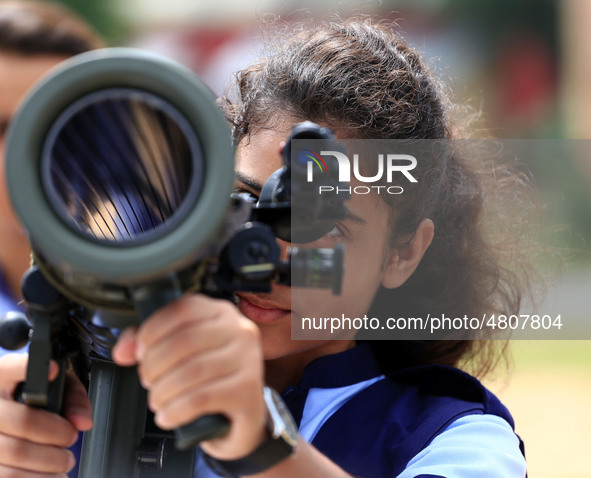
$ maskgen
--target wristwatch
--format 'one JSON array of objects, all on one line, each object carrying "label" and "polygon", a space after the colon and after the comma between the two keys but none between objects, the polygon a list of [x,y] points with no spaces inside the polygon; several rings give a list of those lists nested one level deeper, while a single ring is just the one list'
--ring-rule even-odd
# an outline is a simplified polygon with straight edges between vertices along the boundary
[{"label": "wristwatch", "polygon": [[267,410],[267,416],[266,425],[269,436],[261,445],[248,455],[242,458],[234,460],[221,460],[211,457],[204,453],[205,460],[214,471],[230,477],[251,475],[263,472],[293,454],[299,437],[297,427],[287,407],[277,392],[269,387],[264,387],[264,399]]}]

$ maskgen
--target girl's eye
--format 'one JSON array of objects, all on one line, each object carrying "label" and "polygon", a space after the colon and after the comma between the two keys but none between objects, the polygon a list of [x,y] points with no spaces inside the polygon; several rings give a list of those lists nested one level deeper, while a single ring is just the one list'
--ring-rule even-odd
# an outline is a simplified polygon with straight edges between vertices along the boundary
[{"label": "girl's eye", "polygon": [[234,192],[242,197],[247,199],[249,202],[253,202],[255,203],[258,201],[259,197],[255,194],[252,192],[242,188],[237,187],[239,188],[235,188]]},{"label": "girl's eye", "polygon": [[342,229],[339,225],[338,222],[328,233],[326,233],[324,237],[330,238],[332,239],[341,238],[345,235]]}]

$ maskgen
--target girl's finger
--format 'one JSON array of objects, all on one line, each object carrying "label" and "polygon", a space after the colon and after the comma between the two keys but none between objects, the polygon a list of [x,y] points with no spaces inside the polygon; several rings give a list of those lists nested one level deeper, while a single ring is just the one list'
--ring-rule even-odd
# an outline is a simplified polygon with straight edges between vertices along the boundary
[{"label": "girl's finger", "polygon": [[[7,354],[0,358],[0,397],[8,399],[11,398],[18,383],[25,380],[28,361],[28,354]],[[57,377],[59,370],[58,364],[52,360],[49,367],[49,379],[52,380]]]},{"label": "girl's finger", "polygon": [[184,362],[199,354],[204,353],[224,346],[230,341],[230,334],[228,327],[222,328],[216,323],[211,321],[204,323],[194,323],[179,329],[164,337],[148,349],[139,367],[139,372],[144,384],[149,386],[163,375],[178,367]]},{"label": "girl's finger", "polygon": [[137,364],[136,353],[136,341],[137,327],[128,327],[120,335],[115,346],[112,351],[112,356],[114,361],[121,366],[131,366]]},{"label": "girl's finger", "polygon": [[[227,416],[231,416],[233,410],[243,409],[245,403],[263,403],[262,386],[260,390],[247,386],[248,378],[243,374],[233,374],[228,376],[188,391],[184,394],[171,400],[161,409],[155,415],[156,424],[164,429],[176,428],[191,422],[203,415],[221,413]],[[241,389],[241,393],[236,392]]]},{"label": "girl's finger", "polygon": [[164,337],[170,334],[174,331],[195,323],[218,319],[232,313],[236,313],[235,307],[229,302],[219,299],[214,299],[201,295],[196,294],[182,298],[160,309],[148,320],[140,327],[136,338],[137,342],[139,359],[141,359],[144,352]]},{"label": "girl's finger", "polygon": [[[221,413],[230,421],[230,429],[227,434],[214,440],[216,449],[222,453],[218,456],[226,456],[230,459],[247,454],[260,444],[265,430],[263,387],[252,387],[252,378],[245,374],[233,374],[233,375],[190,391],[182,396],[169,402],[163,409],[158,411],[155,416],[156,424],[165,429],[177,428],[205,415]],[[204,445],[213,444],[208,441]]]},{"label": "girl's finger", "polygon": [[63,448],[37,444],[24,440],[0,434],[0,463],[6,466],[31,471],[56,474],[61,473],[66,473],[74,467],[76,462],[72,452]]},{"label": "girl's finger", "polygon": [[26,471],[21,469],[17,469],[10,467],[0,465],[0,478],[68,478],[66,473],[61,473],[57,474],[53,473],[50,474],[46,473],[41,473]]},{"label": "girl's finger", "polygon": [[239,364],[227,359],[228,350],[233,344],[199,354],[176,366],[150,386],[149,403],[153,411],[162,407],[171,400],[214,379],[224,378],[237,371]]},{"label": "girl's finger", "polygon": [[44,445],[49,445],[59,447],[68,447],[75,443],[77,436],[77,432],[69,421],[59,415],[43,410],[33,408],[11,400],[0,400],[0,416],[3,418],[0,421],[0,433],[9,436],[29,441],[29,442]]},{"label": "girl's finger", "polygon": [[92,416],[92,410],[90,401],[88,397],[86,389],[75,374],[68,372],[66,379],[66,391],[64,399],[63,414],[66,419],[72,423],[77,430],[86,431],[90,429],[93,423]]}]

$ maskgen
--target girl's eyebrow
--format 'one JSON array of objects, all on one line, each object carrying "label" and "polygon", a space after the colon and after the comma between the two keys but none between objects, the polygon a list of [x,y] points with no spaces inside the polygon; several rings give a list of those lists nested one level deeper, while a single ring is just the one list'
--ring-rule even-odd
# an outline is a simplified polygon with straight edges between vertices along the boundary
[{"label": "girl's eyebrow", "polygon": [[362,225],[366,224],[366,220],[359,216],[353,213],[347,208],[346,218],[344,219],[349,220]]},{"label": "girl's eyebrow", "polygon": [[240,182],[249,187],[253,192],[260,193],[263,186],[257,181],[244,174],[237,170],[234,175],[236,182]]},{"label": "girl's eyebrow", "polygon": [[[239,171],[235,171],[235,181],[243,184],[250,188],[253,192],[257,193],[261,193],[262,186],[259,182],[248,176]],[[353,213],[347,208],[346,220],[350,220],[358,224],[362,225],[366,224],[366,220],[359,216]]]}]

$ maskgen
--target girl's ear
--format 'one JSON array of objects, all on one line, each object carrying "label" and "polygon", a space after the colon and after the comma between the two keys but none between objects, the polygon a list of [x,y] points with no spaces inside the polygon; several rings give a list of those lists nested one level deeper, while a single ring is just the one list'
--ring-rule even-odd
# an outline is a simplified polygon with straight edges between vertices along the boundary
[{"label": "girl's ear", "polygon": [[422,220],[412,240],[404,246],[393,251],[390,257],[383,276],[381,285],[386,288],[392,289],[400,286],[411,276],[418,266],[431,242],[434,235],[434,225],[431,219],[426,218]]}]

